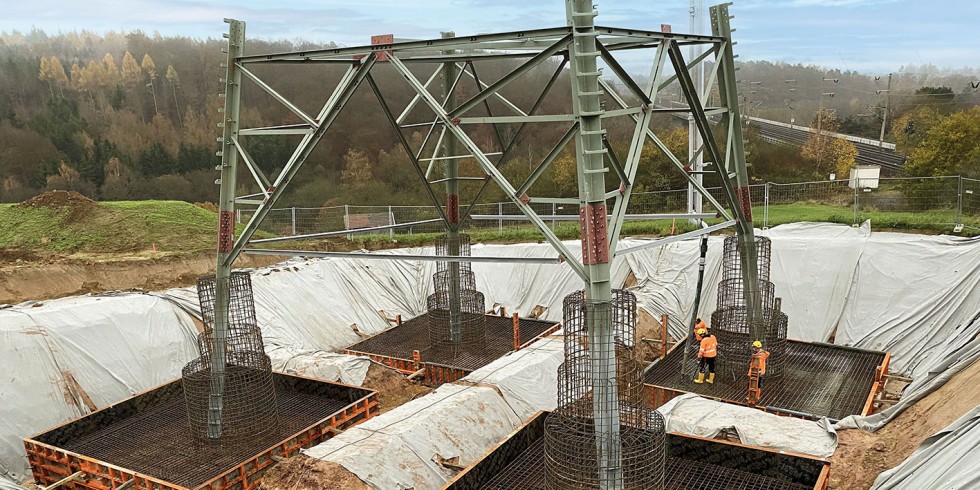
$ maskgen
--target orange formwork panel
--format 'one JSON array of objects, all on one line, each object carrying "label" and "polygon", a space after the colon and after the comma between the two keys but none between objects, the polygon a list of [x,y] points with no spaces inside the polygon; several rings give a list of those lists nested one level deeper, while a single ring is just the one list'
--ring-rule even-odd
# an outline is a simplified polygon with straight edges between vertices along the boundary
[{"label": "orange formwork panel", "polygon": [[[173,490],[207,489],[212,490],[249,490],[255,488],[266,470],[278,460],[292,456],[301,449],[320,443],[341,431],[375,415],[378,407],[377,392],[363,388],[297,376],[275,373],[279,398],[291,390],[305,395],[295,399],[309,405],[322,397],[328,414],[311,424],[303,424],[301,430],[282,433],[283,438],[270,445],[241,448],[236,447],[232,458],[247,453],[223,469],[216,469],[210,474],[195,472],[193,484],[180,483],[154,472],[168,472],[149,462],[150,472],[115,462],[108,462],[90,454],[93,442],[106,433],[105,442],[112,443],[111,434],[121,432],[131,435],[146,435],[146,441],[127,441],[138,448],[135,453],[156,450],[166,459],[169,453],[185,453],[193,457],[188,461],[206,461],[214,463],[226,450],[183,444],[178,447],[167,447],[178,443],[179,437],[161,437],[159,420],[148,424],[144,419],[174,417],[173,411],[183,409],[180,380],[165,384],[25,440],[25,446],[35,480],[38,484],[47,486],[77,472],[82,472],[81,478],[62,487],[67,488],[99,490],[114,490],[129,483],[126,488]],[[282,418],[294,423],[309,419],[309,415],[326,413],[307,410],[300,417],[287,409]],[[166,429],[181,431],[177,413],[177,424]],[[288,423],[282,422],[281,432],[293,427]],[[287,394],[284,403],[292,400]]]}]

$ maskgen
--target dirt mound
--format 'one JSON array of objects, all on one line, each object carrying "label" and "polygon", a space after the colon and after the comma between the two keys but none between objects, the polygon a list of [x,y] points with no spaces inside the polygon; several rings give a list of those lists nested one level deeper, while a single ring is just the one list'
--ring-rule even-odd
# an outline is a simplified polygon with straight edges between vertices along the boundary
[{"label": "dirt mound", "polygon": [[977,362],[955,376],[939,389],[907,409],[876,433],[853,429],[839,432],[839,446],[831,460],[830,488],[837,490],[868,489],[879,474],[885,470],[896,466],[909,456],[924,439],[952,423],[974,407],[980,395],[980,362]]},{"label": "dirt mound", "polygon": [[380,413],[385,412],[432,391],[432,389],[409,380],[398,371],[377,363],[372,362],[362,386],[378,391]]},{"label": "dirt mound", "polygon": [[96,202],[79,193],[72,191],[54,190],[39,194],[19,204],[23,207],[40,208],[42,207],[55,209],[68,208],[78,208],[95,206]]},{"label": "dirt mound", "polygon": [[348,490],[371,490],[370,486],[339,464],[320,460],[301,455],[296,455],[271,467],[265,474],[258,488],[262,490],[296,490],[317,489]]}]

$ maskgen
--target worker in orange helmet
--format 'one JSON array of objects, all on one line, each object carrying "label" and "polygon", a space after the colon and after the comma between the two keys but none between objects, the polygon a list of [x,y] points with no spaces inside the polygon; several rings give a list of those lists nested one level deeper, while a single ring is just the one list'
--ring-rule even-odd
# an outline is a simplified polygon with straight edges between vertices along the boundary
[{"label": "worker in orange helmet", "polygon": [[753,342],[753,352],[749,370],[748,376],[752,377],[752,369],[754,368],[758,369],[758,388],[762,387],[763,378],[766,372],[766,361],[770,355],[769,351],[764,350],[761,341],[757,340]]},{"label": "worker in orange helmet", "polygon": [[713,384],[715,373],[715,361],[717,354],[717,341],[715,337],[708,332],[706,328],[701,327],[695,330],[695,338],[700,344],[698,355],[699,363],[699,370],[697,378],[693,382],[702,384],[705,380],[705,373],[708,372],[707,383]]}]

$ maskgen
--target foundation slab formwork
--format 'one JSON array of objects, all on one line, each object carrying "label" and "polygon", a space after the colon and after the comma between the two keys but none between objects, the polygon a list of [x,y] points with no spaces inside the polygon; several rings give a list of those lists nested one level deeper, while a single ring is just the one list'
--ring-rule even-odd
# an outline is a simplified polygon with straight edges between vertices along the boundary
[{"label": "foundation slab formwork", "polygon": [[[829,462],[815,457],[752,447],[727,441],[715,440],[680,434],[668,433],[666,437],[666,458],[664,474],[664,488],[670,490],[699,490],[737,488],[741,490],[824,490],[828,488],[830,468]],[[546,483],[544,440],[546,412],[539,412],[446,484],[442,490],[498,490],[519,488],[530,490],[543,490],[547,488]]]},{"label": "foundation slab formwork", "polygon": [[483,343],[454,346],[445,344],[433,345],[429,343],[430,315],[423,314],[354,344],[343,350],[345,354],[364,356],[408,375],[423,370],[423,383],[433,386],[455,381],[513,351],[525,348],[538,340],[556,332],[562,326],[557,322],[491,315],[485,315],[485,339]]},{"label": "foundation slab formwork", "polygon": [[[786,340],[782,377],[770,380],[767,376],[762,387],[762,397],[755,407],[778,414],[813,419],[824,417],[836,421],[853,414],[868,415],[875,410],[874,402],[883,388],[890,360],[889,353],[808,341]],[[683,339],[663,358],[656,361],[647,368],[644,379],[651,397],[651,405],[655,408],[684,393],[693,393],[720,401],[745,405],[748,392],[747,370],[737,373],[737,378],[711,384],[697,384],[679,369],[685,346],[698,343]]]},{"label": "foundation slab formwork", "polygon": [[277,461],[330,438],[336,433],[371,417],[377,413],[377,393],[371,390],[304,377],[272,373],[279,420],[272,431],[258,431],[255,437],[225,446],[217,446],[203,442],[191,431],[185,407],[185,388],[179,379],[144,392],[88,415],[28,438],[24,442],[36,483],[45,487],[78,472],[82,475],[61,488],[113,490],[128,484],[126,488],[178,490],[197,489],[221,490],[230,489],[248,490],[256,487],[266,469]]}]

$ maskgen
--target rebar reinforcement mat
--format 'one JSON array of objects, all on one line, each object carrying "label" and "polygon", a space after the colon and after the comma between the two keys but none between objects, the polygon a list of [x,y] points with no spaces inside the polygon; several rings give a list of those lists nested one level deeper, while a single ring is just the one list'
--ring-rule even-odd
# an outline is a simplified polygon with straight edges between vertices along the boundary
[{"label": "rebar reinforcement mat", "polygon": [[300,431],[344,409],[349,403],[327,397],[294,391],[277,385],[276,396],[279,418],[278,430],[236,445],[225,447],[207,447],[195,443],[188,426],[184,399],[182,395],[148,409],[136,415],[125,418],[97,431],[60,445],[63,449],[178,485],[193,488],[202,484]]},{"label": "rebar reinforcement mat", "polygon": [[[710,464],[677,458],[667,458],[665,466],[665,490],[806,490],[811,487],[775,478]],[[515,460],[483,486],[482,490],[509,490],[517,488],[531,490],[545,490],[544,438],[536,441]]]},{"label": "rebar reinforcement mat", "polygon": [[[861,413],[871,392],[877,367],[883,362],[885,353],[876,351],[867,351],[830,345],[788,340],[786,346],[783,375],[780,379],[764,380],[759,406],[770,407],[839,420],[849,415]],[[697,384],[681,373],[680,366],[684,348],[678,347],[648,369],[644,378],[644,383],[730,401],[745,402],[747,395],[748,379],[747,374],[736,379],[725,378],[719,371],[714,384]]]},{"label": "rebar reinforcement mat", "polygon": [[[424,314],[348,347],[348,350],[391,357],[401,359],[411,360],[413,350],[419,350],[422,362],[430,362],[470,371],[480,368],[514,350],[513,321],[512,317],[486,316],[486,341],[484,345],[460,345],[456,347],[445,345],[429,346],[428,321]],[[521,318],[520,323],[520,343],[524,344],[556,325],[557,322],[534,320]]]}]

